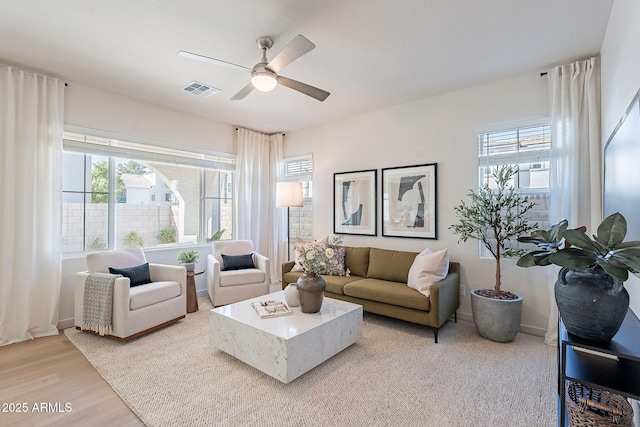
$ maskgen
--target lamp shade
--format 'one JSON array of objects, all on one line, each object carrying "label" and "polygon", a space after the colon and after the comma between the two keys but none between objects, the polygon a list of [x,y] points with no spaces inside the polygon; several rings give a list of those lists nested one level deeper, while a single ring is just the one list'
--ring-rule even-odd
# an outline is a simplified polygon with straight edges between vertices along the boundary
[{"label": "lamp shade", "polygon": [[278,182],[276,189],[276,207],[303,207],[302,184],[301,182]]}]

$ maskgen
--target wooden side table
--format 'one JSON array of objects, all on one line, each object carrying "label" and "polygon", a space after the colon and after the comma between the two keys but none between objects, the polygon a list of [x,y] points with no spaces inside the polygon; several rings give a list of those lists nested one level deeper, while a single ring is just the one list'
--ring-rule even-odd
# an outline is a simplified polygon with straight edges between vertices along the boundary
[{"label": "wooden side table", "polygon": [[204,273],[204,271],[191,271],[186,273],[187,277],[187,303],[186,301],[187,309],[187,313],[191,313],[195,312],[199,310],[195,282],[195,276],[199,275]]}]

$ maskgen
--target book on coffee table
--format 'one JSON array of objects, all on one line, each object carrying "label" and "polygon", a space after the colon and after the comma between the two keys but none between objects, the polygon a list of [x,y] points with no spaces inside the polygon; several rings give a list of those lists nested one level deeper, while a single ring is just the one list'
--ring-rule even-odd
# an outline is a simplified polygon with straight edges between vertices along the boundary
[{"label": "book on coffee table", "polygon": [[265,301],[259,302],[250,303],[256,313],[262,318],[269,318],[282,316],[289,315],[293,313],[287,305],[281,301]]}]

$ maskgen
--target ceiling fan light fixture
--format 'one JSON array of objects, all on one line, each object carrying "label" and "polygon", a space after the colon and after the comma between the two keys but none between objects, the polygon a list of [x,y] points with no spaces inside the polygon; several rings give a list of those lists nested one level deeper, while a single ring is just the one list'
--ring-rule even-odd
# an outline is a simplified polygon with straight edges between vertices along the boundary
[{"label": "ceiling fan light fixture", "polygon": [[253,72],[252,75],[251,82],[255,89],[262,92],[269,92],[273,90],[277,85],[277,81],[274,75],[270,73],[266,72]]}]

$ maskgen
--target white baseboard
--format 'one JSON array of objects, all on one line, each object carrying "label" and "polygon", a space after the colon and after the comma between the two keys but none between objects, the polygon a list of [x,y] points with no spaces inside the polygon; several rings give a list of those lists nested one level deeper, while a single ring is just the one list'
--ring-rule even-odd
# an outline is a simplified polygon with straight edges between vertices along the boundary
[{"label": "white baseboard", "polygon": [[74,327],[74,318],[71,318],[67,319],[59,320],[57,324],[57,329],[61,331],[68,328]]}]

